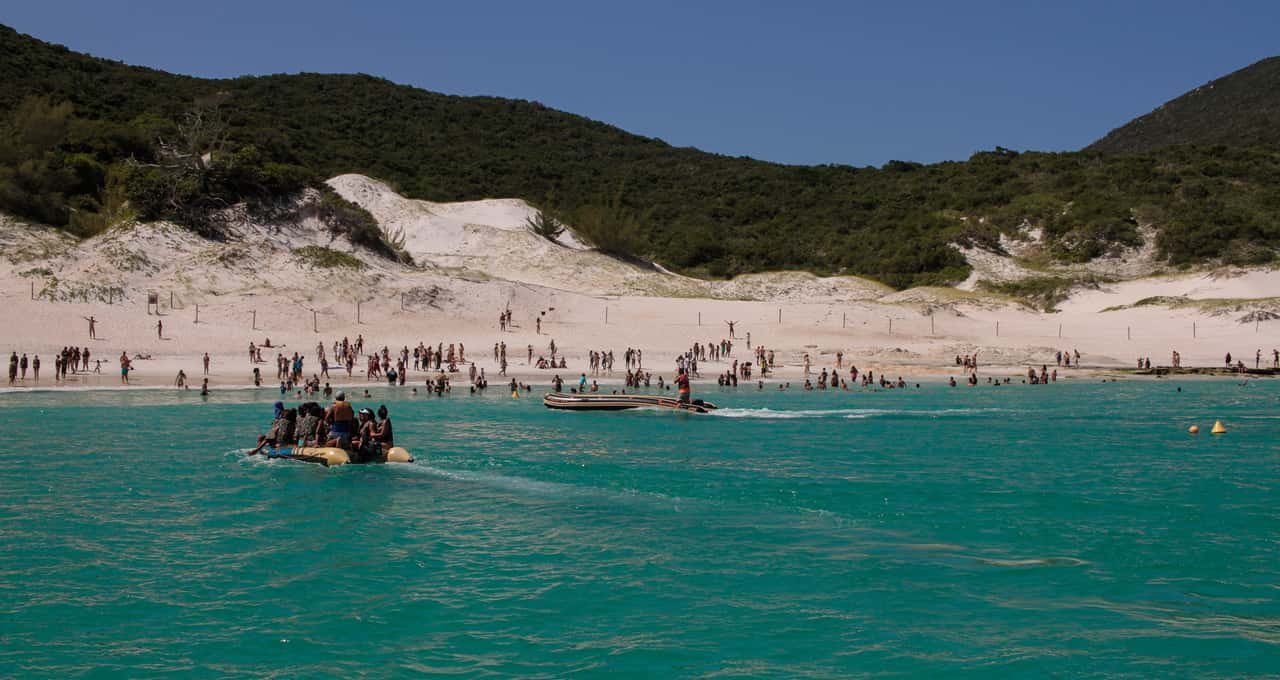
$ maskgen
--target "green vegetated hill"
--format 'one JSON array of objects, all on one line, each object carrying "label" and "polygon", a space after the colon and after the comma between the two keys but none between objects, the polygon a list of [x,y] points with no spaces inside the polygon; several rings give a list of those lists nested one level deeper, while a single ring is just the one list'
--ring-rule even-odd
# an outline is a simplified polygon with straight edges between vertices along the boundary
[{"label": "green vegetated hill", "polygon": [[1088,147],[1087,150],[1109,153],[1145,152],[1171,145],[1229,146],[1236,147],[1263,146],[1280,147],[1280,57],[1271,57],[1208,83],[1178,97],[1114,130]]},{"label": "green vegetated hill", "polygon": [[[280,75],[217,80],[191,78],[89,57],[0,28],[0,209],[88,236],[125,215],[174,220],[217,238],[216,208],[243,201],[269,210],[280,198],[335,174],[359,172],[385,180],[410,197],[444,201],[497,197],[522,197],[568,223],[598,247],[615,254],[648,258],[690,274],[716,276],[781,269],[866,275],[897,287],[955,282],[969,270],[950,242],[977,242],[998,249],[998,234],[1028,224],[1043,228],[1053,257],[1082,262],[1139,240],[1138,223],[1158,224],[1160,251],[1175,264],[1222,256],[1236,262],[1270,262],[1280,239],[1280,152],[1275,147],[1158,149],[1138,154],[981,152],[966,161],[931,164],[892,161],[881,168],[789,166],[680,148],[528,101],[441,95],[362,75]],[[330,193],[324,199],[331,226],[392,255],[368,214]]]}]

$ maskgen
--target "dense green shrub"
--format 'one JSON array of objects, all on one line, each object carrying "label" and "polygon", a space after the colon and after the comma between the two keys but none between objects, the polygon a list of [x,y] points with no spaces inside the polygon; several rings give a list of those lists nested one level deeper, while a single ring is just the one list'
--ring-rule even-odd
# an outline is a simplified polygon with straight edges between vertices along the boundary
[{"label": "dense green shrub", "polygon": [[[1158,252],[1176,265],[1216,258],[1261,263],[1280,246],[1280,154],[1275,147],[1166,147],[1138,154],[977,152],[968,161],[928,164],[893,160],[880,169],[832,165],[790,166],[678,148],[532,102],[436,94],[367,76],[304,74],[205,81],[83,56],[0,28],[0,209],[37,221],[90,233],[102,221],[71,217],[103,210],[110,167],[128,167],[123,186],[134,211],[143,219],[170,218],[214,237],[220,229],[208,216],[233,202],[271,202],[320,178],[351,172],[376,176],[410,197],[446,201],[512,196],[527,199],[561,219],[597,248],[619,256],[649,258],[686,272],[714,277],[781,268],[864,275],[897,286],[957,282],[970,271],[950,242],[999,249],[999,236],[1027,225],[1044,230],[1048,255],[1080,262],[1139,243],[1138,223],[1156,225]],[[405,258],[395,236],[384,233],[369,214],[326,191],[321,212],[330,229],[387,256]],[[192,139],[182,131],[194,107],[210,110],[222,133]],[[208,149],[207,162],[167,151],[160,141],[188,149]]]},{"label": "dense green shrub", "polygon": [[334,268],[364,269],[367,264],[350,254],[322,246],[311,245],[292,250],[293,255],[300,261],[312,267],[329,269]]}]

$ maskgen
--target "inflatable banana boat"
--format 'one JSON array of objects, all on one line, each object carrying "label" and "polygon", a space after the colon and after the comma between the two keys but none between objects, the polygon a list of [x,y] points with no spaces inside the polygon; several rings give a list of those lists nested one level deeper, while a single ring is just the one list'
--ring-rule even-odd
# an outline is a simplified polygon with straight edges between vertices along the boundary
[{"label": "inflatable banana boat", "polygon": [[262,454],[269,458],[282,458],[322,464],[327,467],[342,465],[352,463],[409,463],[414,461],[413,456],[405,449],[401,447],[393,447],[383,453],[383,455],[372,460],[353,460],[353,454],[345,449],[334,447],[287,447],[283,448],[266,448]]},{"label": "inflatable banana boat", "polygon": [[654,395],[614,395],[550,393],[544,396],[544,405],[549,408],[566,410],[587,411],[604,411],[651,407],[661,408],[698,413],[707,413],[717,408],[714,404],[700,400],[683,403],[676,398]]}]

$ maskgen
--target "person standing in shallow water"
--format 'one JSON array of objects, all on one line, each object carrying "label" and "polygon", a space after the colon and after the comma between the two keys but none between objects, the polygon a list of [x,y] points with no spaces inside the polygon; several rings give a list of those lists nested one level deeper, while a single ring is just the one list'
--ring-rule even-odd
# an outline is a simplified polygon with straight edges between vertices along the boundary
[{"label": "person standing in shallow water", "polygon": [[687,372],[683,368],[679,370],[674,381],[677,387],[678,393],[678,401],[682,404],[690,404],[691,390],[689,378]]}]

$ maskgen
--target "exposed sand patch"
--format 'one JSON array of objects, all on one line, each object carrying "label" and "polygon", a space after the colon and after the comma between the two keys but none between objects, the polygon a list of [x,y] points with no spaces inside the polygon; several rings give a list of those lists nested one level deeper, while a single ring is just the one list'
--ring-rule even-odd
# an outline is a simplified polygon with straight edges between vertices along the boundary
[{"label": "exposed sand patch", "polygon": [[[836,351],[861,368],[895,375],[960,374],[953,356],[978,352],[983,373],[1019,374],[1028,365],[1052,364],[1055,350],[1079,349],[1086,366],[1129,366],[1141,355],[1161,364],[1175,348],[1189,365],[1218,365],[1225,350],[1242,357],[1280,344],[1280,320],[1265,318],[1244,325],[1236,318],[1264,306],[1222,315],[1198,306],[1144,306],[1101,312],[1154,296],[1255,301],[1280,292],[1280,270],[1232,270],[1131,280],[1073,293],[1056,314],[1041,313],[1002,296],[944,287],[897,291],[857,277],[820,277],[798,271],[748,275],[728,281],[703,281],[609,257],[588,248],[569,232],[556,245],[532,234],[524,226],[534,207],[512,198],[439,205],[405,199],[375,180],[346,174],[331,181],[338,191],[371,211],[389,231],[402,235],[418,266],[389,262],[332,235],[304,209],[290,222],[262,223],[243,213],[234,217],[232,239],[210,242],[170,223],[128,225],[80,242],[51,229],[30,228],[0,215],[0,324],[10,329],[0,350],[50,354],[68,343],[87,345],[106,362],[107,376],[87,379],[112,384],[114,360],[122,350],[156,357],[140,364],[139,383],[154,385],[169,383],[179,367],[196,378],[204,351],[214,356],[213,384],[245,384],[252,373],[244,349],[265,338],[308,357],[307,372],[314,371],[315,344],[363,334],[371,347],[460,342],[496,382],[493,342],[507,342],[513,373],[544,386],[554,372],[573,375],[584,370],[587,351],[614,350],[619,369],[626,347],[644,348],[646,367],[670,377],[673,357],[695,343],[712,343],[728,336],[727,321],[735,321],[736,359],[749,360],[745,338],[774,350],[782,379],[798,380],[806,352],[815,370],[833,365]],[[1037,271],[1012,257],[967,252],[985,277],[1018,276]],[[319,269],[294,253],[305,245],[332,248],[363,262],[360,268]],[[547,354],[553,337],[571,364],[566,371],[539,371],[526,364],[530,344],[535,358]],[[497,314],[510,307],[515,328],[499,334]],[[100,340],[87,341],[84,316],[98,318]],[[158,294],[161,317],[146,313],[147,292]],[[703,366],[707,377],[731,367],[728,362]],[[157,337],[156,320],[164,322],[164,338]]]}]

